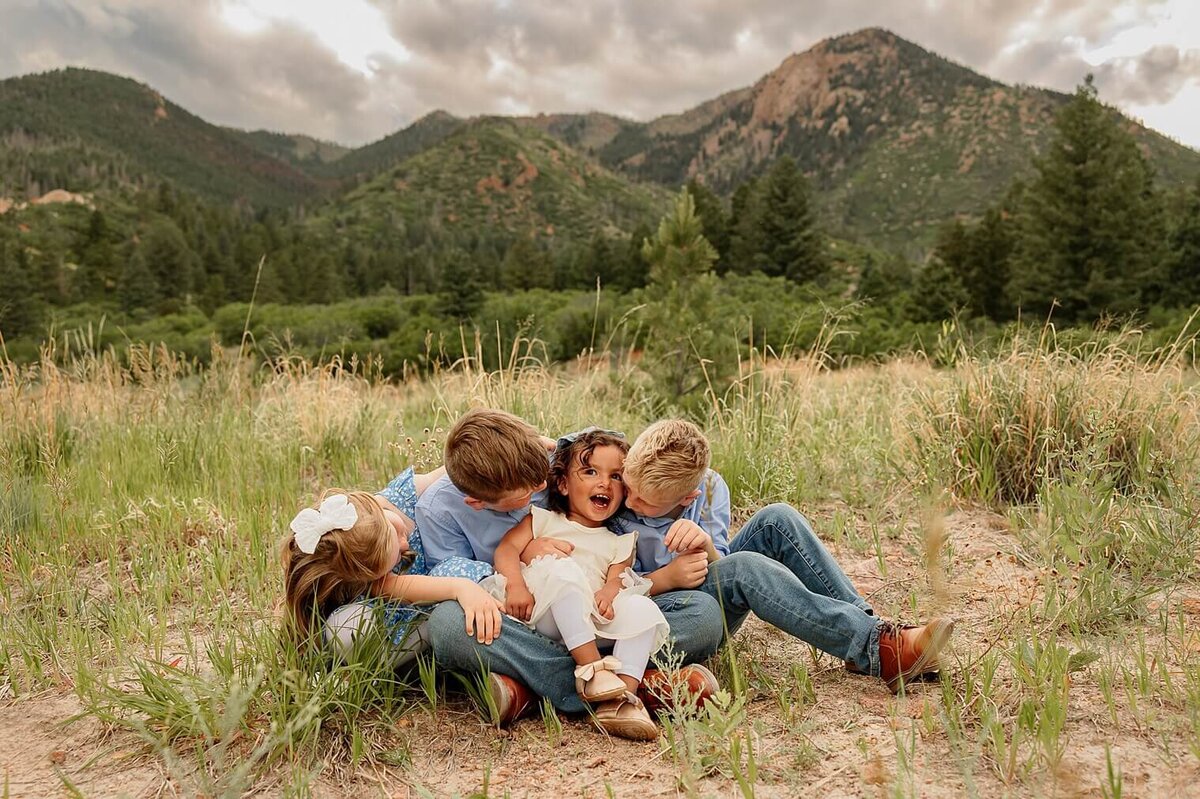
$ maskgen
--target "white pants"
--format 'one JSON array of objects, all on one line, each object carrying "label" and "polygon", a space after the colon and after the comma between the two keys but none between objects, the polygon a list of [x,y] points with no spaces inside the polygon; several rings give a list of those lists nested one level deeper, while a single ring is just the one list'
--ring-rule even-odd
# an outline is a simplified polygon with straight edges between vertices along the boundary
[{"label": "white pants", "polygon": [[615,673],[626,675],[641,682],[650,657],[656,630],[649,629],[634,637],[612,641],[596,635],[587,620],[590,614],[593,601],[591,597],[585,597],[577,591],[568,591],[553,602],[546,613],[534,624],[537,631],[552,639],[560,641],[570,650],[594,641],[603,650],[611,647],[613,655],[623,664]]}]

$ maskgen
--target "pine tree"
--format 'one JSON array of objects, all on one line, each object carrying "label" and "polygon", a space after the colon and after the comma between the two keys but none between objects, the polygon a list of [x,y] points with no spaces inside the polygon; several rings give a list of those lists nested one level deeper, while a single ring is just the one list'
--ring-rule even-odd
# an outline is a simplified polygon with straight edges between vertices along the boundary
[{"label": "pine tree", "polygon": [[[185,297],[195,291],[196,274],[199,270],[196,257],[191,251],[183,233],[175,222],[165,217],[160,217],[152,222],[146,231],[138,248],[147,268],[154,277],[160,294],[165,297]],[[168,197],[175,196],[169,193]]]},{"label": "pine tree", "polygon": [[810,201],[807,181],[793,160],[786,155],[772,167],[764,183],[760,210],[759,225],[762,249],[756,254],[754,262],[759,269],[769,276],[782,276],[798,283],[807,283],[823,277],[831,266],[825,252],[823,238],[818,229],[815,209]]},{"label": "pine tree", "polygon": [[718,254],[704,237],[691,194],[685,188],[678,196],[671,211],[663,219],[654,238],[646,241],[642,252],[650,267],[650,281],[646,290],[648,327],[645,362],[663,396],[669,403],[696,408],[707,385],[720,386],[734,367],[733,336],[727,334],[718,303],[718,279],[712,270]]},{"label": "pine tree", "polygon": [[970,232],[967,243],[966,269],[963,275],[963,282],[970,296],[970,306],[973,312],[997,321],[1005,321],[1013,317],[1013,309],[1008,294],[1008,287],[1014,242],[1011,222],[1000,208],[988,209],[981,221]]},{"label": "pine tree", "polygon": [[685,186],[694,201],[697,215],[700,219],[703,227],[703,234],[717,252],[718,258],[715,265],[718,275],[728,271],[731,239],[730,219],[720,198],[710,189],[702,183],[692,179]]},{"label": "pine tree", "polygon": [[593,237],[587,249],[582,255],[582,267],[577,275],[578,281],[571,287],[594,288],[598,280],[602,287],[609,289],[613,288],[618,279],[621,267],[618,255],[608,237],[598,231]]},{"label": "pine tree", "polygon": [[627,291],[645,286],[648,282],[649,266],[644,257],[644,244],[651,237],[653,232],[648,225],[641,223],[631,233],[628,244],[619,261],[613,280],[613,287],[619,291]]},{"label": "pine tree", "polygon": [[500,268],[504,288],[508,290],[527,290],[537,288],[550,288],[554,285],[553,262],[531,236],[518,236],[508,249]]},{"label": "pine tree", "polygon": [[1035,161],[1036,176],[1025,191],[1010,287],[1014,301],[1024,310],[1046,315],[1057,304],[1056,317],[1069,321],[1094,318],[1107,311],[1128,312],[1150,299],[1151,288],[1162,284],[1160,246],[1163,236],[1161,202],[1153,186],[1152,171],[1132,136],[1121,128],[1115,113],[1100,103],[1090,75],[1060,112],[1055,123],[1056,135],[1046,155]]},{"label": "pine tree", "polygon": [[969,305],[970,296],[962,281],[961,274],[956,267],[937,257],[933,257],[916,276],[912,297],[913,317],[916,321],[937,321],[950,318]]},{"label": "pine tree", "polygon": [[440,311],[443,316],[458,321],[467,321],[480,310],[483,302],[483,289],[477,266],[465,252],[456,248],[448,253],[442,265],[441,278],[441,296]]},{"label": "pine tree", "polygon": [[71,294],[76,301],[103,300],[115,287],[119,272],[116,254],[113,247],[106,217],[100,209],[94,209],[89,219],[89,224],[74,246],[78,267],[71,281]]},{"label": "pine tree", "polygon": [[148,266],[141,247],[136,247],[126,261],[117,285],[117,297],[123,311],[131,313],[137,310],[154,307],[161,298],[157,278]]},{"label": "pine tree", "polygon": [[765,249],[761,227],[762,200],[758,182],[752,178],[740,184],[734,192],[731,201],[729,260],[725,271],[740,274],[748,274],[755,270],[758,257]]},{"label": "pine tree", "polygon": [[1173,229],[1169,240],[1168,273],[1173,302],[1182,305],[1194,305],[1200,303],[1200,180],[1186,197],[1182,212]]},{"label": "pine tree", "polygon": [[890,255],[883,258],[868,255],[863,265],[854,295],[856,299],[869,301],[879,305],[891,305],[899,297],[912,289],[913,279],[913,265],[898,255]]},{"label": "pine tree", "polygon": [[44,305],[40,297],[34,294],[29,262],[19,241],[12,245],[0,238],[0,286],[4,287],[0,295],[0,332],[6,338],[10,339],[36,332],[41,323],[44,312]]}]

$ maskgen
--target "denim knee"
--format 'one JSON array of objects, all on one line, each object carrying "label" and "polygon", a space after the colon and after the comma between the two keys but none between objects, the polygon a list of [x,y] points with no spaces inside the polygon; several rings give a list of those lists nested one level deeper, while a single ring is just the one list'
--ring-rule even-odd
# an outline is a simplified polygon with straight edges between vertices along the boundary
[{"label": "denim knee", "polygon": [[435,656],[440,661],[449,663],[455,659],[451,655],[465,647],[469,648],[472,641],[465,632],[465,614],[457,601],[443,601],[435,606],[429,613],[427,629]]},{"label": "denim knee", "polygon": [[811,533],[812,529],[807,519],[794,507],[786,503],[772,503],[759,512],[764,516],[763,522],[790,528],[802,528],[807,532]]},{"label": "denim knee", "polygon": [[675,648],[683,654],[686,662],[694,662],[706,659],[718,651],[724,636],[723,612],[717,600],[706,592],[699,590],[677,590],[653,597],[668,619]]}]

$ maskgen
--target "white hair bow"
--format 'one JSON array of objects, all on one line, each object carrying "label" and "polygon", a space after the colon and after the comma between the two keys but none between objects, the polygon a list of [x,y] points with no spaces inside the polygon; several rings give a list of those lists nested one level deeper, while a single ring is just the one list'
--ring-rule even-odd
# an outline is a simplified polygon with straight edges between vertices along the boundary
[{"label": "white hair bow", "polygon": [[330,531],[351,529],[357,521],[357,510],[350,502],[346,494],[336,494],[325,499],[317,510],[309,508],[300,511],[291,522],[290,527],[294,534],[294,539],[299,549],[306,554],[313,554],[322,536]]}]

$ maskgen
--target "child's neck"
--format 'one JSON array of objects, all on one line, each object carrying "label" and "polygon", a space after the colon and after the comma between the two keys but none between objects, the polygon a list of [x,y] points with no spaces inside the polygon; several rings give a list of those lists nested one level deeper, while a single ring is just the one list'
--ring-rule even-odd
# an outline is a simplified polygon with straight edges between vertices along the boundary
[{"label": "child's neck", "polygon": [[599,528],[605,526],[607,519],[600,521],[596,521],[576,512],[572,509],[568,509],[566,516],[568,520],[589,528]]}]

